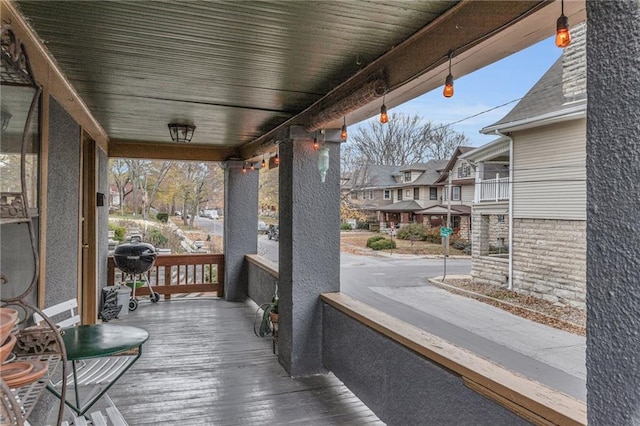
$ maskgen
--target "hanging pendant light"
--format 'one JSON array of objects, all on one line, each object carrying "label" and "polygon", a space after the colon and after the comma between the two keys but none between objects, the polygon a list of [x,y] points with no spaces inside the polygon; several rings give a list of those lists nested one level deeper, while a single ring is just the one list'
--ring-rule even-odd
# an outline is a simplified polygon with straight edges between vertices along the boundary
[{"label": "hanging pendant light", "polygon": [[247,162],[243,163],[242,169],[242,173],[246,174],[247,169],[246,168],[246,163]]},{"label": "hanging pendant light", "polygon": [[261,164],[261,168],[265,168],[266,167],[266,163],[264,157],[263,158]]},{"label": "hanging pendant light", "polygon": [[250,170],[253,171],[255,170],[255,167],[253,162],[251,162],[250,165]]},{"label": "hanging pendant light", "polygon": [[388,119],[387,108],[385,104],[385,99],[386,95],[387,94],[383,95],[383,103],[380,110],[380,123],[384,124],[387,123],[388,123],[389,117]]},{"label": "hanging pendant light", "polygon": [[346,117],[343,117],[343,125],[341,131],[341,139],[342,141],[346,141],[348,136],[346,124]]},{"label": "hanging pendant light", "polygon": [[451,65],[452,61],[453,51],[449,51],[449,73],[446,78],[443,93],[444,97],[448,98],[453,96],[454,92],[453,83],[453,76],[451,72]]},{"label": "hanging pendant light", "polygon": [[274,163],[275,165],[279,165],[279,156],[277,151],[274,158]]},{"label": "hanging pendant light", "polygon": [[571,36],[569,30],[569,26],[568,17],[564,15],[564,0],[561,0],[561,14],[557,21],[557,29],[556,33],[555,42],[556,46],[560,48],[565,48],[570,44],[571,40]]},{"label": "hanging pendant light", "polygon": [[319,150],[318,161],[318,169],[320,173],[321,182],[325,182],[327,172],[329,168],[329,148],[324,147]]},{"label": "hanging pendant light", "polygon": [[317,132],[314,132],[313,145],[313,149],[317,151],[319,148],[317,136]]}]

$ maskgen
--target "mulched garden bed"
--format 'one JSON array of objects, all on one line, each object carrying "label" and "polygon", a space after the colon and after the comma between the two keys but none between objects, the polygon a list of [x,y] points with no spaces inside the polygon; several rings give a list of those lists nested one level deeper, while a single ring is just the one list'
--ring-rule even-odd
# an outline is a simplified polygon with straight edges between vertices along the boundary
[{"label": "mulched garden bed", "polygon": [[586,312],[581,309],[569,306],[551,303],[532,296],[522,295],[514,291],[489,285],[475,283],[470,279],[445,279],[445,285],[439,286],[453,293],[469,297],[502,309],[518,316],[579,335],[586,336]]}]

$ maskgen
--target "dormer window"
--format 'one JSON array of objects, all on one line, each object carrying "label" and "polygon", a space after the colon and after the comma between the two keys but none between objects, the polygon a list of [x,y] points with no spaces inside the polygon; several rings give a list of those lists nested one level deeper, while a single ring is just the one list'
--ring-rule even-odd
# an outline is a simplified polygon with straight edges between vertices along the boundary
[{"label": "dormer window", "polygon": [[404,172],[404,182],[411,182],[412,180],[411,171],[408,171]]},{"label": "dormer window", "polygon": [[462,178],[469,177],[471,174],[471,169],[469,165],[467,164],[463,164],[459,167],[458,168],[458,178]]}]

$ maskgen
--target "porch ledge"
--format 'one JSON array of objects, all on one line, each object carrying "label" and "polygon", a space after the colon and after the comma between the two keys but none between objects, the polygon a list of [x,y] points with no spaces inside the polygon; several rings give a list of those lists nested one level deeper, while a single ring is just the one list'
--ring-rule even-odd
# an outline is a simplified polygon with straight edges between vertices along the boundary
[{"label": "porch ledge", "polygon": [[271,275],[275,278],[279,278],[279,269],[278,264],[267,259],[259,255],[255,254],[246,254],[245,257],[249,263],[253,264],[267,273]]},{"label": "porch ledge", "polygon": [[461,376],[466,386],[503,406],[535,424],[542,425],[556,424],[561,425],[587,425],[587,420],[585,403],[547,386],[505,368],[416,327],[402,321],[341,293],[326,293],[321,295],[322,301],[376,331],[419,354],[429,360]]}]

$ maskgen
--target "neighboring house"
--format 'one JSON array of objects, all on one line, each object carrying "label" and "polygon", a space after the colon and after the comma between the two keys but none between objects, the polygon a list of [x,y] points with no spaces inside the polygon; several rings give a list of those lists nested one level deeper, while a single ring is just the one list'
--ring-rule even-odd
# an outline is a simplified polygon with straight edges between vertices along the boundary
[{"label": "neighboring house", "polygon": [[[472,152],[475,148],[472,147],[460,146],[455,151],[438,178],[434,183],[442,188],[442,204],[424,210],[419,213],[433,217],[439,214],[446,216],[450,205],[453,212],[451,218],[451,225],[455,232],[462,238],[469,240],[471,239],[471,206],[474,198],[475,171],[469,161],[460,157],[465,153]],[[449,203],[449,192],[451,195],[451,202]],[[445,190],[450,185],[450,191]]]},{"label": "neighboring house", "polygon": [[[506,286],[519,292],[533,295],[552,302],[558,302],[585,307],[586,233],[586,69],[585,43],[586,29],[584,25],[572,29],[573,41],[563,54],[527,94],[503,119],[483,129],[482,133],[506,135],[462,157],[476,166],[476,187],[473,212],[473,260],[472,275],[477,282]],[[501,245],[507,245],[508,256],[491,254]]]},{"label": "neighboring house", "polygon": [[[437,227],[445,224],[450,203],[452,226],[462,238],[470,239],[470,217],[473,198],[474,172],[468,160],[459,159],[460,155],[473,149],[468,147],[459,147],[450,160],[431,160],[426,163],[418,163],[406,166],[389,166],[369,165],[362,167],[344,179],[343,196],[347,196],[352,204],[376,217],[382,228],[387,228],[391,226],[401,227],[413,223],[420,223],[430,227]],[[447,187],[449,174],[452,175],[451,203],[448,202]]]}]

